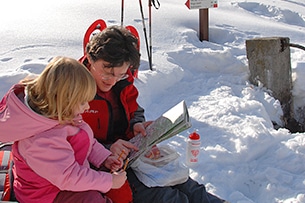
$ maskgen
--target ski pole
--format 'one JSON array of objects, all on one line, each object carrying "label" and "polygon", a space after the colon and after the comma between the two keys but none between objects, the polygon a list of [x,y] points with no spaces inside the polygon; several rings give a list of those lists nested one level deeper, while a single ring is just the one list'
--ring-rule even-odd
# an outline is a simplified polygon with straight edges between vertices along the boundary
[{"label": "ski pole", "polygon": [[148,0],[149,2],[149,6],[148,4],[149,8],[149,53],[150,51],[149,59],[149,63],[151,71],[152,69],[152,35],[151,37],[152,31],[152,27],[151,23],[152,25],[151,21],[152,17],[151,16],[152,11],[151,10],[152,3],[150,2],[153,0]]},{"label": "ski pole", "polygon": [[149,8],[149,36],[150,52],[149,50],[150,54],[149,58],[150,64],[150,68],[152,71],[152,10],[151,8],[153,3],[153,6],[157,9],[159,9],[160,5],[159,1],[157,0],[148,0],[149,2],[149,6],[148,4]]},{"label": "ski pole", "polygon": [[144,19],[144,15],[143,11],[142,2],[143,1],[139,0],[140,10],[142,18],[143,29],[146,45],[147,53],[149,61],[149,66],[151,71],[152,70],[152,66],[151,57],[150,58],[151,52],[150,54],[149,48],[147,36],[145,23]]},{"label": "ski pole", "polygon": [[121,3],[121,26],[123,27],[124,11],[124,0],[122,0]]}]

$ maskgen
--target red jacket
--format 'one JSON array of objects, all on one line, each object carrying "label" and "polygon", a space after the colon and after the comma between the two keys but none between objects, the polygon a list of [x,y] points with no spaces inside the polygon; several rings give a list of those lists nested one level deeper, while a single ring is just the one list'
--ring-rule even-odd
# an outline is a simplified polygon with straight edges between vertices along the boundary
[{"label": "red jacket", "polygon": [[[133,131],[133,125],[136,123],[145,121],[144,114],[144,109],[140,107],[136,101],[138,96],[138,92],[135,86],[133,85],[134,79],[131,74],[131,70],[127,70],[130,77],[124,80],[118,82],[113,86],[111,90],[119,97],[119,105],[122,105],[124,111],[123,116],[119,125],[114,125],[113,115],[112,108],[110,102],[105,99],[97,93],[94,99],[89,103],[90,109],[82,114],[83,119],[89,124],[93,131],[96,139],[103,144],[110,144],[114,143],[117,139],[121,139],[128,140],[134,136]],[[122,187],[118,189],[111,189],[106,195],[111,198],[114,203],[127,203],[132,202],[132,191],[127,180]],[[87,67],[91,67],[85,55],[79,60]],[[123,128],[119,131],[126,133],[118,134],[113,133],[118,128]]]},{"label": "red jacket", "polygon": [[[110,144],[114,143],[117,139],[121,139],[128,140],[134,136],[133,131],[133,125],[136,123],[145,121],[144,113],[144,109],[139,106],[137,102],[138,91],[134,85],[133,86],[134,79],[131,74],[130,70],[128,70],[127,74],[130,74],[130,77],[124,80],[118,82],[113,86],[111,90],[120,98],[120,105],[122,105],[125,114],[119,126],[114,126],[114,122],[112,118],[112,109],[111,104],[97,93],[94,99],[89,103],[90,109],[83,113],[83,119],[89,124],[92,129],[94,133],[95,138],[103,144]],[[120,135],[113,134],[114,128],[120,128],[120,126],[124,128],[125,133]],[[80,61],[88,67],[89,65],[85,56]]]}]

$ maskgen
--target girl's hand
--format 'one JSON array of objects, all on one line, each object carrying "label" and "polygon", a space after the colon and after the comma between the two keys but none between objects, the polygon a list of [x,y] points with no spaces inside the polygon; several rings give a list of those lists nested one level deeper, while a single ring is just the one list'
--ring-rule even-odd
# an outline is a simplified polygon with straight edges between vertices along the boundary
[{"label": "girl's hand", "polygon": [[122,157],[119,157],[115,155],[110,155],[104,162],[104,166],[112,171],[112,172],[117,171],[121,168],[122,168],[123,164],[123,160]]},{"label": "girl's hand", "polygon": [[126,172],[122,170],[121,171],[112,173],[112,183],[113,181],[112,189],[117,189],[121,187],[125,182],[127,178],[126,176]]},{"label": "girl's hand", "polygon": [[134,124],[133,129],[134,135],[136,135],[140,133],[143,135],[141,136],[146,136],[146,131],[145,129],[154,121],[148,121],[146,122],[138,123]]},{"label": "girl's hand", "polygon": [[112,153],[118,157],[122,156],[120,157],[124,160],[125,160],[132,149],[133,150],[137,151],[139,150],[136,146],[129,142],[121,139],[120,139],[115,142],[115,143],[111,145],[110,150]]}]

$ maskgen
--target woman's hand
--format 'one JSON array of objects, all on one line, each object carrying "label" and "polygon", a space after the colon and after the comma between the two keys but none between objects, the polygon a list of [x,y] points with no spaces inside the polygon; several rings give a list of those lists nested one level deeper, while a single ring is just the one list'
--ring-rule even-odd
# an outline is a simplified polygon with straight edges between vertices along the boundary
[{"label": "woman's hand", "polygon": [[143,135],[141,136],[146,136],[146,131],[145,129],[154,121],[149,121],[145,122],[139,123],[134,124],[133,128],[133,132],[135,136],[136,135],[140,133]]}]

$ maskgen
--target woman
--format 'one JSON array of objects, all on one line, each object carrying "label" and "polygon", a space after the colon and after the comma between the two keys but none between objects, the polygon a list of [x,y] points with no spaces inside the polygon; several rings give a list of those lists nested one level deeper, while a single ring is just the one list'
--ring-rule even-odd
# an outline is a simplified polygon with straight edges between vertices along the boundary
[{"label": "woman", "polygon": [[[140,59],[139,53],[136,47],[138,41],[129,31],[122,27],[112,26],[95,35],[88,43],[86,49],[86,56],[82,57],[81,62],[85,64],[95,79],[97,87],[96,97],[90,103],[90,109],[83,114],[84,119],[91,127],[98,141],[109,147],[111,152],[117,155],[124,151],[123,158],[124,160],[131,150],[139,150],[128,141],[129,139],[140,133],[145,136],[145,128],[152,122],[145,122],[144,109],[139,106],[137,102],[138,92],[136,88],[133,84],[134,80],[131,73],[131,69],[137,69],[139,65]],[[190,178],[184,183],[170,187],[147,187],[139,181],[131,168],[127,172],[128,181],[132,191],[132,196],[134,202],[159,203],[165,202],[168,203],[190,202],[213,203],[220,203],[224,201],[207,192],[204,185],[199,184]],[[110,190],[109,196],[115,196],[120,193],[124,197],[129,195],[129,187],[126,183],[123,187],[117,190]],[[132,199],[128,198],[120,199],[113,198],[114,202],[130,202]]]}]

